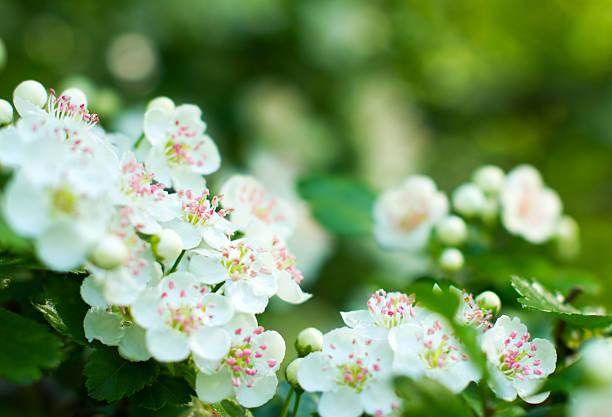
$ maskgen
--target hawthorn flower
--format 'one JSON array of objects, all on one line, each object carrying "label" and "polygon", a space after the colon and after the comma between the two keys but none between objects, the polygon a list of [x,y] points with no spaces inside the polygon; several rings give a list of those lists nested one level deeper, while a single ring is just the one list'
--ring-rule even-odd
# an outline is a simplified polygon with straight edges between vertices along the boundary
[{"label": "hawthorn flower", "polygon": [[202,283],[211,285],[220,283],[224,283],[223,289],[224,293],[231,301],[237,311],[248,313],[262,313],[265,309],[269,300],[278,290],[277,278],[274,273],[274,259],[271,253],[253,243],[246,238],[233,241],[229,241],[218,249],[197,249],[190,252],[189,270],[197,276]]},{"label": "hawthorn flower", "polygon": [[131,307],[131,313],[136,323],[146,329],[146,345],[148,350],[155,359],[162,362],[173,362],[185,360],[191,352],[195,358],[219,359],[227,353],[230,347],[230,336],[221,326],[229,322],[234,312],[229,300],[221,295],[210,292],[209,288],[201,284],[192,274],[185,272],[176,272],[167,276],[155,287],[146,289]]},{"label": "hawthorn flower", "polygon": [[231,220],[239,229],[248,231],[250,227],[262,224],[269,228],[273,234],[286,238],[290,236],[294,230],[296,221],[295,214],[290,204],[270,194],[262,184],[251,176],[235,175],[223,184],[222,191],[224,207],[231,210]]},{"label": "hawthorn flower", "polygon": [[[493,327],[491,321],[495,313],[482,302],[478,302],[478,297],[475,301],[473,294],[460,290],[455,287],[450,287],[451,291],[458,295],[460,298],[460,304],[455,318],[457,322],[472,326],[478,329],[485,331]],[[495,293],[490,292],[493,296],[497,297]]]},{"label": "hawthorn flower", "polygon": [[405,324],[390,330],[389,337],[389,343],[395,354],[394,359],[394,370],[399,373],[413,378],[428,377],[437,381],[455,393],[463,391],[471,381],[476,381],[481,377],[471,362],[460,342],[454,335],[449,325],[441,316],[432,313],[423,319],[421,324]]},{"label": "hawthorn flower", "polygon": [[269,250],[272,256],[274,264],[274,268],[273,273],[277,280],[277,290],[276,295],[283,301],[294,304],[300,304],[310,299],[312,295],[303,291],[300,285],[304,279],[302,272],[298,269],[296,258],[283,241],[279,238],[275,236],[272,240]]},{"label": "hawthorn flower", "polygon": [[364,412],[379,417],[387,415],[399,408],[399,401],[390,382],[392,367],[392,353],[386,341],[378,341],[363,336],[356,329],[338,328],[324,335],[324,344],[322,352],[314,352],[303,358],[299,366],[297,377],[300,387],[309,392],[323,392],[318,407],[318,413],[323,417],[358,417]]},{"label": "hawthorn flower", "polygon": [[170,186],[177,190],[188,189],[197,192],[205,187],[205,182],[202,176],[210,174],[219,169],[221,160],[217,146],[209,136],[205,134],[206,124],[201,120],[202,112],[196,105],[185,104],[177,107],[161,105],[154,105],[145,113],[144,122],[144,131],[151,148],[145,162],[148,170],[154,174],[157,181]]},{"label": "hawthorn flower", "polygon": [[556,352],[553,346],[547,339],[535,339],[530,341],[531,337],[525,325],[516,317],[501,316],[496,322],[495,326],[482,335],[481,346],[487,357],[488,368],[490,377],[489,384],[498,397],[506,401],[513,401],[518,394],[524,401],[534,404],[544,401],[548,396],[548,392],[538,393],[546,377],[554,371],[556,363]]},{"label": "hawthorn flower", "polygon": [[243,406],[248,408],[259,407],[271,399],[275,394],[278,382],[276,374],[285,355],[285,343],[280,334],[274,331],[266,331],[258,325],[254,316],[246,314],[238,314],[225,327],[231,335],[231,346],[228,352],[221,358],[217,360],[203,360],[195,358],[196,365],[200,371],[196,378],[196,392],[200,400],[209,403],[216,403],[226,398],[233,397]]},{"label": "hawthorn flower", "polygon": [[505,228],[511,233],[520,236],[533,243],[542,243],[554,236],[562,213],[562,204],[557,193],[544,185],[539,172],[531,166],[523,165],[513,169],[508,175],[501,194],[502,218]]},{"label": "hawthorn flower", "polygon": [[433,226],[440,220],[445,217],[448,211],[448,204],[447,197],[442,192],[438,191],[435,184],[430,178],[422,176],[412,176],[407,179],[400,186],[384,191],[377,200],[374,207],[375,235],[380,244],[394,249],[415,250],[423,248],[428,241]]},{"label": "hawthorn flower", "polygon": [[228,236],[234,233],[235,227],[225,218],[229,211],[219,208],[219,198],[215,196],[210,197],[209,191],[205,189],[202,193],[198,194],[190,190],[182,191],[178,191],[177,195],[180,203],[180,211],[179,218],[169,222],[164,226],[177,232],[182,240],[184,249],[190,249],[199,245],[202,241],[213,248],[217,248],[224,245],[229,241]]},{"label": "hawthorn flower", "polygon": [[378,340],[386,340],[390,329],[409,322],[416,323],[421,313],[421,309],[416,307],[414,295],[408,295],[398,292],[387,292],[379,288],[367,301],[367,310],[359,310],[348,312],[341,312],[341,316],[347,326],[361,331],[370,338]]}]

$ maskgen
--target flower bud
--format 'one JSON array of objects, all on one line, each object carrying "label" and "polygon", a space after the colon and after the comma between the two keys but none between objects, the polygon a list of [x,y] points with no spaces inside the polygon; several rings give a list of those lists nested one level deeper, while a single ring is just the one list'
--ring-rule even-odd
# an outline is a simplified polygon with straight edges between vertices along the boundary
[{"label": "flower bud", "polygon": [[152,241],[153,250],[156,256],[164,260],[171,260],[177,258],[183,249],[183,243],[181,238],[174,230],[168,229],[163,229]]},{"label": "flower bud", "polygon": [[505,181],[505,175],[502,169],[493,165],[486,165],[481,167],[474,173],[473,178],[474,183],[483,191],[487,193],[498,193],[501,189]]},{"label": "flower bud", "polygon": [[485,198],[480,188],[478,188],[474,183],[466,183],[459,186],[453,193],[452,200],[453,205],[456,211],[463,215],[470,217],[480,214],[485,204]]},{"label": "flower bud", "polygon": [[499,313],[501,309],[501,301],[499,297],[495,292],[491,291],[484,291],[477,296],[475,300],[480,307],[485,310],[490,310],[495,316]]},{"label": "flower bud", "polygon": [[321,351],[323,347],[323,336],[322,332],[315,328],[306,328],[299,333],[296,339],[295,346],[299,356],[303,357],[307,355],[312,352]]},{"label": "flower bud", "polygon": [[[15,89],[13,95],[14,99],[17,98],[31,103],[39,107],[43,107],[46,102],[47,98],[47,93],[44,86],[37,81],[31,80],[27,80],[19,84]],[[17,103],[15,107],[19,107]]]},{"label": "flower bud", "polygon": [[79,107],[82,105],[86,108],[88,104],[87,98],[83,90],[73,87],[67,89],[61,93],[61,96],[66,96],[70,98],[70,103]]},{"label": "flower bud", "polygon": [[589,381],[595,385],[608,386],[612,385],[612,341],[608,339],[600,338],[591,340],[587,342],[582,350],[582,358],[583,368]]},{"label": "flower bud", "polygon": [[0,125],[8,124],[12,122],[13,118],[13,108],[11,104],[7,101],[2,99],[0,99]]},{"label": "flower bud", "polygon": [[440,257],[440,266],[445,270],[449,272],[455,272],[459,270],[463,267],[464,261],[464,257],[461,251],[455,248],[448,248],[443,251]]},{"label": "flower bud", "polygon": [[297,376],[300,364],[303,360],[303,358],[297,358],[288,365],[285,371],[285,376],[287,381],[293,388],[297,390],[301,390],[301,386],[299,384]]},{"label": "flower bud", "polygon": [[457,245],[463,242],[467,236],[467,228],[463,219],[454,215],[450,215],[439,222],[436,227],[437,235],[442,243],[448,245]]},{"label": "flower bud", "polygon": [[92,262],[99,267],[108,270],[114,269],[123,264],[127,259],[129,255],[128,248],[122,239],[115,235],[108,235],[99,242],[92,252],[91,257]]},{"label": "flower bud", "polygon": [[175,108],[175,103],[169,98],[164,96],[160,96],[150,101],[147,106],[147,111],[154,109],[158,109],[165,113],[172,113]]}]

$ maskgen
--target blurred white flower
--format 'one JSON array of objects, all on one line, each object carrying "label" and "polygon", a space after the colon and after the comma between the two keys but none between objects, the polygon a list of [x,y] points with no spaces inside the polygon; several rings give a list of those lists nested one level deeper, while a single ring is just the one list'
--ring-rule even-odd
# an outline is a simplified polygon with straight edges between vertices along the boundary
[{"label": "blurred white flower", "polygon": [[472,217],[480,215],[485,205],[485,197],[481,189],[473,183],[463,183],[453,191],[452,202],[454,209],[461,214],[468,217]]},{"label": "blurred white flower", "polygon": [[463,254],[459,249],[453,248],[446,248],[440,256],[439,263],[442,268],[447,271],[451,272],[455,272],[460,270],[463,266],[465,261]]},{"label": "blurred white flower", "polygon": [[578,389],[570,396],[568,408],[568,417],[609,417],[612,409],[612,390],[609,386],[598,389]]},{"label": "blurred white flower", "polygon": [[453,246],[463,243],[467,237],[468,233],[466,224],[464,220],[458,216],[450,215],[441,220],[436,226],[436,232],[439,239],[443,244]]},{"label": "blurred white flower", "polygon": [[603,386],[608,386],[612,385],[612,339],[608,338],[597,338],[588,341],[581,350],[582,363],[587,377],[595,384]]},{"label": "blurred white flower", "polygon": [[502,169],[493,165],[486,165],[477,169],[473,176],[474,183],[484,192],[494,194],[498,193],[503,187],[505,179],[505,175]]},{"label": "blurred white flower", "polygon": [[13,108],[11,104],[7,101],[6,100],[0,99],[0,126],[1,126],[5,124],[10,124],[13,120]]}]

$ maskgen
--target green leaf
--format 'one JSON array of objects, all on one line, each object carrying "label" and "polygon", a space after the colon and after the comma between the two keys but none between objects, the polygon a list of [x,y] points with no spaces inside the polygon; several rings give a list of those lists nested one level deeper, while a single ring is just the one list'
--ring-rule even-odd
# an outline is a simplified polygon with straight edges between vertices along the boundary
[{"label": "green leaf", "polygon": [[577,326],[591,328],[606,328],[612,326],[612,316],[606,315],[588,314],[577,309],[569,304],[565,304],[536,281],[530,282],[515,275],[512,279],[512,285],[516,291],[521,296],[517,301],[525,308],[553,315],[564,321]]},{"label": "green leaf", "polygon": [[308,202],[315,218],[331,232],[344,236],[351,236],[370,235],[372,228],[372,209],[376,195],[368,188],[354,180],[338,177],[310,177],[299,182],[298,189],[303,198]]},{"label": "green leaf", "polygon": [[0,376],[16,383],[28,383],[38,379],[42,376],[42,369],[49,369],[58,366],[62,357],[61,349],[62,345],[61,341],[44,326],[33,320],[23,317],[4,309],[0,309]]},{"label": "green leaf", "polygon": [[134,394],[153,382],[157,378],[159,371],[159,367],[153,361],[143,362],[132,362],[122,359],[114,349],[109,349],[98,346],[89,357],[84,369],[84,374],[87,378],[86,385],[89,395],[97,400],[116,401],[124,397]]},{"label": "green leaf", "polygon": [[465,417],[472,417],[470,412],[467,409],[467,405],[463,404],[459,397],[443,386],[435,381],[426,378],[416,381],[404,377],[396,378],[395,385],[399,397],[403,399],[403,416],[438,417],[442,416]]},{"label": "green leaf", "polygon": [[493,417],[520,417],[525,415],[525,410],[517,405],[508,404],[504,404],[499,407],[493,415]]},{"label": "green leaf", "polygon": [[74,341],[80,344],[85,344],[85,337],[83,327],[83,319],[89,307],[82,300],[80,293],[80,280],[72,276],[64,276],[60,277],[52,277],[45,279],[42,300],[33,304],[36,309],[42,313],[44,317],[54,329],[61,334],[70,338]]},{"label": "green leaf", "polygon": [[2,216],[0,216],[0,248],[5,249],[13,253],[31,253],[33,249],[32,243],[27,239],[20,236],[13,232],[6,222]]},{"label": "green leaf", "polygon": [[191,400],[191,395],[195,393],[184,379],[168,376],[161,376],[151,385],[138,392],[133,398],[139,406],[151,410],[158,410],[168,405],[187,405]]},{"label": "green leaf", "polygon": [[239,404],[231,400],[225,400],[220,403],[212,405],[213,409],[219,413],[221,417],[253,417],[251,412],[247,409],[242,408]]}]

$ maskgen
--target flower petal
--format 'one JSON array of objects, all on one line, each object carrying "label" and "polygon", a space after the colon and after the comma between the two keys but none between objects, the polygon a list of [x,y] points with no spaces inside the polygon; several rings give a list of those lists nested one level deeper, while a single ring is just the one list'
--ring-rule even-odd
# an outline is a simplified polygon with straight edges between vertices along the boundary
[{"label": "flower petal", "polygon": [[357,394],[352,390],[343,387],[337,391],[327,392],[323,393],[319,402],[318,411],[321,417],[359,417],[362,413],[364,409],[362,402]]},{"label": "flower petal", "polygon": [[233,395],[233,389],[231,375],[226,369],[224,369],[217,373],[211,374],[198,373],[196,379],[196,392],[200,400],[207,403],[216,403]]},{"label": "flower petal", "polygon": [[177,362],[186,359],[190,353],[188,337],[184,334],[174,329],[168,328],[162,328],[160,329],[148,330],[146,337],[147,349],[155,359],[161,362]]},{"label": "flower petal", "polygon": [[252,408],[260,406],[271,400],[276,392],[278,381],[276,375],[272,374],[257,378],[252,381],[252,385],[250,387],[244,383],[236,389],[236,398],[241,405],[247,408]]},{"label": "flower petal", "polygon": [[229,334],[224,329],[217,327],[205,327],[200,329],[189,337],[189,345],[193,354],[199,356],[204,359],[211,360],[218,360],[228,353],[231,346],[231,339]]},{"label": "flower petal", "polygon": [[310,392],[323,392],[330,391],[335,385],[335,373],[336,369],[326,354],[319,352],[315,352],[308,355],[300,362],[297,375],[298,382],[303,389]]}]

